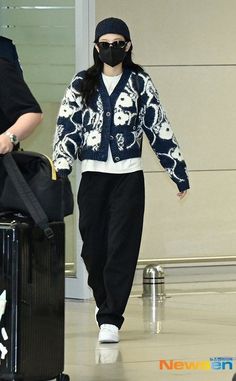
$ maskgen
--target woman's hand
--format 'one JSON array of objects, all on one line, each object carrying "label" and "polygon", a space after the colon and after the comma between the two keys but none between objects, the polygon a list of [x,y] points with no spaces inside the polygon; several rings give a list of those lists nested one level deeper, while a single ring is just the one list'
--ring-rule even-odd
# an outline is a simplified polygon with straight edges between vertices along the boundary
[{"label": "woman's hand", "polygon": [[187,190],[185,190],[185,191],[177,193],[177,195],[181,201],[186,195],[187,193]]},{"label": "woman's hand", "polygon": [[9,136],[2,134],[0,136],[0,154],[5,154],[12,151],[13,149],[13,145],[10,140]]}]

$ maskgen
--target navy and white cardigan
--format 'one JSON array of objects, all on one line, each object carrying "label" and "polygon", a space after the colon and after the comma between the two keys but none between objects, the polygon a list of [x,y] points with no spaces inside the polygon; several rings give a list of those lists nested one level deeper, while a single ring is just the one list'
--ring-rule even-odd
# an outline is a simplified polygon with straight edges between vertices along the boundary
[{"label": "navy and white cardigan", "polygon": [[146,135],[152,148],[163,167],[177,185],[179,190],[183,191],[189,188],[188,176],[186,170],[186,165],[179,148],[178,143],[174,135],[165,113],[160,103],[158,94],[148,74],[144,72],[136,73],[128,69],[125,69],[117,85],[109,97],[101,76],[99,86],[88,107],[83,104],[80,92],[80,84],[86,72],[81,72],[76,75],[67,89],[60,108],[54,140],[53,159],[56,170],[60,176],[67,176],[71,171],[74,160],[79,156],[80,160],[88,159],[102,161],[107,161],[109,143],[114,162],[141,156],[143,131]]}]

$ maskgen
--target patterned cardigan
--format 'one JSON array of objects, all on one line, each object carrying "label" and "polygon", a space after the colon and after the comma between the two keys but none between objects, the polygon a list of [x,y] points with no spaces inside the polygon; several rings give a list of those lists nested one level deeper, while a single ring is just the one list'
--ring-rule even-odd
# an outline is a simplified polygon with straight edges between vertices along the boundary
[{"label": "patterned cardigan", "polygon": [[141,156],[143,131],[146,135],[152,148],[163,167],[181,191],[188,189],[189,185],[185,162],[180,151],[179,146],[165,113],[160,103],[158,94],[148,74],[144,72],[135,73],[129,69],[125,69],[117,85],[109,97],[101,75],[99,86],[88,107],[83,104],[80,94],[80,84],[86,72],[81,72],[76,75],[67,89],[60,107],[54,140],[53,159],[56,170],[60,176],[66,176],[71,172],[73,163],[76,158],[103,161],[107,160],[109,144],[114,162]]}]

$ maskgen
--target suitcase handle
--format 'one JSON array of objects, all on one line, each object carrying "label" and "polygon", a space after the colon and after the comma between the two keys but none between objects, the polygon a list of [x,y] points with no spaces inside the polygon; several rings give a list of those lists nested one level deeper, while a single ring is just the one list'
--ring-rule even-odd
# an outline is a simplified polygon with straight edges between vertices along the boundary
[{"label": "suitcase handle", "polygon": [[38,226],[43,230],[45,235],[48,239],[52,239],[54,236],[53,230],[50,228],[49,223],[47,216],[28,184],[24,178],[17,165],[11,153],[6,153],[3,158],[3,163],[6,170],[18,194],[28,211],[37,226]]}]

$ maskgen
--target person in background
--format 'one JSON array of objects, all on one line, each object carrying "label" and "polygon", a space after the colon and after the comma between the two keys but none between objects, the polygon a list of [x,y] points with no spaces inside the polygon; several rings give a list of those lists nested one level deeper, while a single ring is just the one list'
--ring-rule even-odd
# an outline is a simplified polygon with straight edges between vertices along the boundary
[{"label": "person in background", "polygon": [[40,123],[42,119],[42,110],[24,80],[22,70],[20,66],[16,49],[12,41],[0,35],[0,154],[5,154],[15,149],[19,148],[19,142],[28,137]]},{"label": "person in background", "polygon": [[54,165],[60,177],[68,176],[71,171],[74,160],[79,156],[81,163],[82,178],[80,183],[78,195],[79,215],[79,226],[83,242],[82,257],[88,271],[88,284],[92,288],[96,304],[96,319],[100,328],[98,339],[101,343],[115,343],[119,341],[119,332],[124,320],[123,314],[129,297],[133,281],[138,257],[142,233],[144,208],[144,180],[141,160],[143,132],[147,135],[150,145],[158,159],[178,188],[178,196],[181,200],[186,194],[189,184],[185,161],[164,110],[161,105],[158,93],[149,75],[138,65],[132,61],[132,44],[129,29],[123,20],[111,17],[103,20],[95,27],[94,66],[75,75],[66,91],[60,107],[54,141],[53,157]]}]

